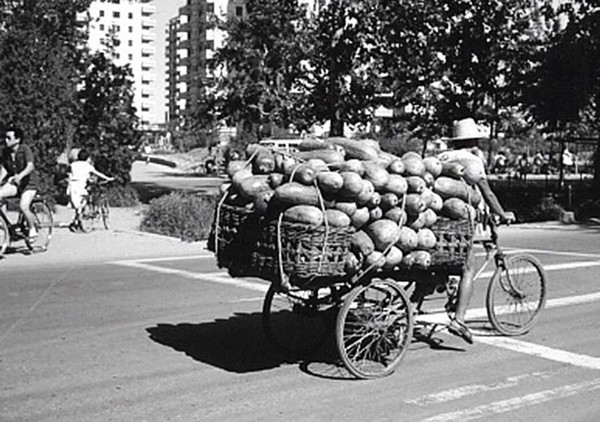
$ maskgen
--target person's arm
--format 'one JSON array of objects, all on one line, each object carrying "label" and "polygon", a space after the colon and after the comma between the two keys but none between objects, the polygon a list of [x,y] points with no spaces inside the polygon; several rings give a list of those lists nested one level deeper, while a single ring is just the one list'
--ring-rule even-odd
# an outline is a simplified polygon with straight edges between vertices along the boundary
[{"label": "person's arm", "polygon": [[21,180],[27,176],[32,173],[35,168],[33,162],[29,160],[25,168],[19,173],[13,176],[9,179],[12,183],[16,185],[20,184]]},{"label": "person's arm", "polygon": [[107,181],[110,181],[115,180],[114,177],[110,177],[98,171],[95,168],[91,170],[91,174],[93,174]]},{"label": "person's arm", "polygon": [[486,178],[482,178],[477,184],[483,196],[485,201],[489,206],[492,212],[500,216],[503,221],[507,221],[512,219],[511,213],[506,213],[495,194],[492,190]]}]

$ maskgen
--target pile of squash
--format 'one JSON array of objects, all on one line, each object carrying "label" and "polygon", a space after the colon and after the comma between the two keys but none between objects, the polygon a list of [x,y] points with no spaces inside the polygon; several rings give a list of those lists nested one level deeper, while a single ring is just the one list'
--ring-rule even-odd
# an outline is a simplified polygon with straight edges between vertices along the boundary
[{"label": "pile of squash", "polygon": [[346,261],[346,271],[351,274],[367,267],[391,269],[396,268],[427,268],[431,262],[431,251],[437,243],[436,233],[431,229],[440,216],[456,220],[467,219],[474,215],[475,209],[482,200],[478,190],[472,187],[484,176],[479,169],[460,162],[442,162],[434,156],[423,158],[415,152],[408,152],[401,157],[382,151],[375,140],[353,140],[345,138],[329,138],[325,140],[309,139],[302,142],[295,153],[282,153],[251,143],[246,152],[252,161],[231,161],[226,169],[232,182],[223,185],[221,190],[228,192],[225,203],[246,208],[262,215],[276,217],[283,213],[283,221],[319,226],[326,224],[330,227],[352,226],[356,229]]}]

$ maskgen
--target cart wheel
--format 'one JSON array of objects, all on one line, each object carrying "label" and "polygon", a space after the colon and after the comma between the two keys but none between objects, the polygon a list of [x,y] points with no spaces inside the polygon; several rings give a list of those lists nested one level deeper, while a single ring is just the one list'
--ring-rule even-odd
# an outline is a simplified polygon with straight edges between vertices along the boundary
[{"label": "cart wheel", "polygon": [[509,257],[505,261],[505,268],[497,268],[488,286],[486,302],[488,317],[493,327],[503,335],[514,336],[527,333],[536,322],[536,318],[545,305],[546,297],[546,275],[541,263],[534,257],[522,254]]},{"label": "cart wheel", "polygon": [[365,379],[385,376],[391,374],[401,361],[412,339],[413,323],[413,318],[411,305],[405,292],[397,283],[389,281],[375,281],[368,285],[354,288],[345,299],[342,307],[338,315],[336,329],[336,341],[338,350],[345,367],[356,377]]},{"label": "cart wheel", "polygon": [[322,345],[328,334],[332,331],[337,307],[332,292],[332,288],[324,287],[312,290],[293,290],[286,293],[277,291],[272,284],[267,293],[263,304],[262,321],[268,339],[278,348],[287,353],[302,355],[315,350]]},{"label": "cart wheel", "polygon": [[10,232],[8,227],[3,217],[1,215],[0,218],[0,256],[2,256],[5,252],[9,245],[11,240],[10,236]]}]

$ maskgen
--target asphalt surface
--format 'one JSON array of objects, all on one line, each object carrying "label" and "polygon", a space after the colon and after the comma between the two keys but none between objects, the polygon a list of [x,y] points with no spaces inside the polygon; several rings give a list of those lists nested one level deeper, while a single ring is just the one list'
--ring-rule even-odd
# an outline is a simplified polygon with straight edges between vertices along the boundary
[{"label": "asphalt surface", "polygon": [[[331,421],[453,421],[457,420],[506,421],[596,421],[600,419],[600,326],[597,319],[600,312],[600,232],[598,228],[546,224],[506,228],[502,232],[502,243],[509,251],[526,250],[540,259],[548,271],[548,304],[537,325],[528,335],[516,338],[499,337],[490,331],[489,323],[473,312],[468,323],[477,334],[472,347],[443,332],[434,335],[434,341],[415,340],[400,367],[388,378],[356,382],[339,363],[332,339],[310,356],[300,360],[277,352],[266,340],[261,327],[261,305],[267,283],[256,279],[232,279],[218,269],[202,243],[194,244],[136,233],[134,219],[121,219],[121,226],[110,231],[99,230],[88,235],[72,234],[59,227],[49,252],[27,256],[13,250],[0,264],[0,421],[252,421],[256,420]],[[471,307],[482,308],[486,281],[480,281]]]}]

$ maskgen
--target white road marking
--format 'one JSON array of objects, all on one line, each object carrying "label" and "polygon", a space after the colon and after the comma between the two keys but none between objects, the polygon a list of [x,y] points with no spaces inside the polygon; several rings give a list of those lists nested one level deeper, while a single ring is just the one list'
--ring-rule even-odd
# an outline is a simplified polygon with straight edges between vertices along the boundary
[{"label": "white road marking", "polygon": [[600,254],[594,254],[578,252],[568,251],[559,251],[539,249],[534,249],[530,248],[524,249],[514,249],[509,247],[507,248],[503,248],[511,251],[515,250],[516,251],[525,253],[544,254],[562,256],[582,257],[593,258],[600,258]]},{"label": "white road marking", "polygon": [[[600,260],[596,261],[590,261],[574,262],[554,264],[545,265],[543,266],[546,272],[559,271],[569,270],[574,269],[592,267],[600,266]],[[491,277],[494,273],[494,271],[484,271],[478,278],[478,279]],[[520,273],[523,274],[530,273],[535,271],[535,269],[531,268],[526,270],[521,270]]]},{"label": "white road marking", "polygon": [[467,421],[491,417],[491,416],[513,411],[526,407],[536,405],[553,400],[560,399],[583,393],[590,393],[596,390],[600,389],[600,377],[593,380],[559,387],[509,399],[494,402],[463,410],[441,414],[422,420],[422,422],[440,422]]}]

